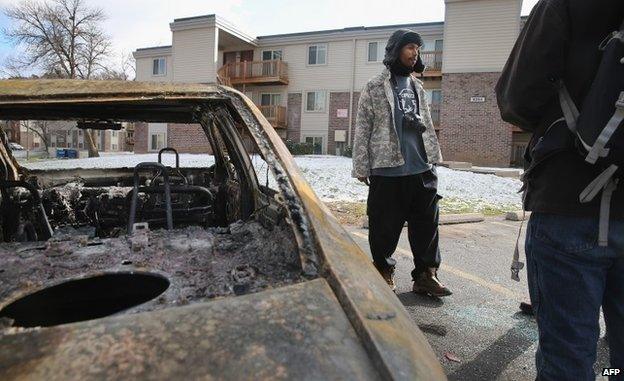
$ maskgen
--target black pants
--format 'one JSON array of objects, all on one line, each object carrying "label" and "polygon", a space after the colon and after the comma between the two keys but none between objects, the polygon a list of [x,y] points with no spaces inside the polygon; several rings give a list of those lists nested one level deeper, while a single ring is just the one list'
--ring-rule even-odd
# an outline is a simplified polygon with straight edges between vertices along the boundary
[{"label": "black pants", "polygon": [[367,207],[367,213],[369,217],[369,242],[373,260],[377,266],[383,268],[392,267],[397,263],[391,257],[397,246],[404,223],[408,222],[408,237],[414,261],[415,268],[412,272],[412,277],[415,281],[418,276],[428,268],[439,268],[441,260],[439,246],[439,240],[438,227],[439,217],[437,187],[437,175],[434,169],[424,173],[410,176],[396,177],[371,176]]}]

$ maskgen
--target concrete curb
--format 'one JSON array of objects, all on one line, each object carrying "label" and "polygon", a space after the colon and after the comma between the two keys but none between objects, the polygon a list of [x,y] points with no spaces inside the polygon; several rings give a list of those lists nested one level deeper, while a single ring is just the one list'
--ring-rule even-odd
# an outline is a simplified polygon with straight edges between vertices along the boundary
[{"label": "concrete curb", "polygon": [[480,174],[488,174],[495,175],[501,177],[512,178],[519,179],[521,175],[521,171],[517,169],[511,168],[486,168],[475,166],[471,163],[467,162],[463,162],[447,161],[439,164],[440,166],[448,168],[454,170],[470,172]]},{"label": "concrete curb", "polygon": [[[440,216],[439,225],[450,225],[454,224],[475,223],[484,221],[485,217],[479,213],[472,213],[468,214],[441,214]],[[363,229],[368,229],[368,217],[364,216],[361,221],[360,226]]]},{"label": "concrete curb", "polygon": [[460,224],[467,223],[475,223],[484,221],[485,218],[483,214],[477,213],[470,213],[468,214],[444,214],[440,215],[440,219],[439,224],[442,225]]},{"label": "concrete curb", "polygon": [[488,169],[472,168],[468,169],[460,168],[455,169],[461,171],[470,172],[478,174],[488,174],[498,176],[498,177],[513,178],[519,179],[521,175],[519,170],[498,170]]}]

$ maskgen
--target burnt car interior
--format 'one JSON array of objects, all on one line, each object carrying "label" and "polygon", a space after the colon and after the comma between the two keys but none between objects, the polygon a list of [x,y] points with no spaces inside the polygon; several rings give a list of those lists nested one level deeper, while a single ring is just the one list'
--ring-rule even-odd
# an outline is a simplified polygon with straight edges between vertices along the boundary
[{"label": "burnt car interior", "polygon": [[[1,232],[0,259],[4,265],[0,275],[0,330],[18,327],[50,326],[120,314],[146,311],[254,292],[315,278],[314,274],[303,274],[300,248],[281,193],[259,183],[250,158],[248,124],[228,99],[198,100],[166,100],[161,99],[110,103],[68,102],[14,105],[0,110],[15,120],[74,120],[81,129],[119,129],[121,122],[198,123],[206,133],[215,164],[205,168],[182,168],[177,150],[168,146],[159,151],[157,161],[140,163],[132,168],[31,170],[17,165],[6,148],[0,160],[0,226]],[[254,154],[263,155],[255,145]],[[9,143],[3,135],[4,148]]]}]

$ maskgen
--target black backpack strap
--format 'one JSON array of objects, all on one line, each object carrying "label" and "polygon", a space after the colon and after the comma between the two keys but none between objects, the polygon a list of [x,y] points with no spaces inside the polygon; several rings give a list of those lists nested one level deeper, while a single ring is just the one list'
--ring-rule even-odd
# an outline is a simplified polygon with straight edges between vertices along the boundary
[{"label": "black backpack strap", "polygon": [[608,156],[609,150],[606,145],[618,128],[624,119],[624,91],[622,91],[618,100],[616,103],[616,110],[602,131],[589,151],[585,160],[594,165],[600,157]]},{"label": "black backpack strap", "polygon": [[558,86],[559,99],[562,112],[568,127],[573,134],[576,135],[576,124],[580,114],[578,109],[576,105],[570,95],[568,90],[563,81],[559,79]]}]

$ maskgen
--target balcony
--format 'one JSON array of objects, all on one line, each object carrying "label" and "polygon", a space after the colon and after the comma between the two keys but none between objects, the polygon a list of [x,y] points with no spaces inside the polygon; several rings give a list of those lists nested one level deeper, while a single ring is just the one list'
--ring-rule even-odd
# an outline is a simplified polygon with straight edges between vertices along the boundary
[{"label": "balcony", "polygon": [[249,84],[258,85],[288,85],[288,64],[280,60],[271,60],[269,61],[256,61],[234,62],[226,64],[218,70],[217,75],[224,84],[237,85]]},{"label": "balcony", "polygon": [[423,61],[426,66],[426,69],[422,76],[429,77],[434,77],[441,76],[443,53],[442,51],[425,51],[420,53]]},{"label": "balcony", "polygon": [[286,107],[282,106],[271,105],[267,106],[258,106],[258,107],[262,113],[275,129],[283,129],[287,127],[287,118]]}]

